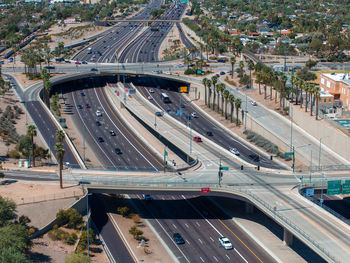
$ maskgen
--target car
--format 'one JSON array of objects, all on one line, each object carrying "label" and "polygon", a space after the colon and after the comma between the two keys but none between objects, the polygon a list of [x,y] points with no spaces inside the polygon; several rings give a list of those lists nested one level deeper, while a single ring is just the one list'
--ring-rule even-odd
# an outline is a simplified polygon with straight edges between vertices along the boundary
[{"label": "car", "polygon": [[96,116],[98,117],[102,116],[102,112],[98,110],[96,112]]},{"label": "car", "polygon": [[155,112],[155,115],[158,116],[163,116],[163,112]]},{"label": "car", "polygon": [[96,68],[91,68],[91,71],[95,72],[99,70]]},{"label": "car", "polygon": [[220,77],[220,75],[218,74],[214,75],[217,77]]},{"label": "car", "polygon": [[219,240],[220,245],[223,247],[224,247],[225,250],[233,249],[233,246],[229,239],[225,237],[220,237]]},{"label": "car", "polygon": [[78,109],[82,109],[83,108],[82,105],[78,104],[77,107]]},{"label": "car", "polygon": [[238,152],[237,148],[229,148],[229,151],[234,154],[238,156],[240,155],[239,150]]},{"label": "car", "polygon": [[148,201],[152,201],[153,199],[151,195],[149,194],[144,194],[143,196],[144,200]]},{"label": "car", "polygon": [[254,100],[250,101],[253,106],[257,106],[257,105],[256,101],[252,101]]},{"label": "car", "polygon": [[152,96],[148,96],[149,101],[150,100],[153,100],[153,97]]},{"label": "car", "polygon": [[85,94],[84,92],[83,92],[81,92],[81,96],[83,96],[84,98]]},{"label": "car", "polygon": [[197,114],[195,113],[197,112],[192,112],[191,115],[192,118],[199,118]]},{"label": "car", "polygon": [[155,92],[154,89],[151,88],[149,91],[150,93],[154,93]]},{"label": "car", "polygon": [[88,64],[88,62],[86,61],[82,61],[82,64]]},{"label": "car", "polygon": [[64,58],[56,58],[55,61],[58,62],[64,62],[65,61]]},{"label": "car", "polygon": [[221,70],[220,75],[225,75],[225,73],[226,72],[222,71]]},{"label": "car", "polygon": [[197,142],[202,142],[202,141],[201,137],[197,136],[192,139]]},{"label": "car", "polygon": [[112,130],[109,131],[109,132],[111,136],[116,136],[116,133]]},{"label": "car", "polygon": [[6,63],[2,60],[1,62],[0,60],[0,64],[4,64]]},{"label": "car", "polygon": [[185,242],[181,235],[178,233],[174,233],[173,236],[173,238],[176,244],[184,244]]},{"label": "car", "polygon": [[98,142],[104,142],[104,139],[100,136],[96,139],[98,139]]},{"label": "car", "polygon": [[52,70],[56,68],[53,66],[46,66],[42,67],[45,69]]},{"label": "car", "polygon": [[88,104],[84,105],[87,107],[85,108],[90,108],[90,105]]},{"label": "car", "polygon": [[71,61],[69,60],[65,60],[65,63],[71,63]]},{"label": "car", "polygon": [[101,125],[100,121],[96,121],[96,125],[98,126],[102,126]]},{"label": "car", "polygon": [[257,162],[261,161],[260,160],[260,159],[259,155],[255,154],[249,154],[248,157],[254,161]]},{"label": "car", "polygon": [[80,65],[82,63],[78,61],[75,62],[76,65]]},{"label": "car", "polygon": [[120,148],[115,148],[115,153],[119,155],[120,154],[122,154],[122,150],[121,152]]},{"label": "car", "polygon": [[205,133],[209,136],[213,136],[213,135],[212,131],[208,131]]},{"label": "car", "polygon": [[172,75],[172,73],[168,71],[167,71],[163,73],[167,75]]}]

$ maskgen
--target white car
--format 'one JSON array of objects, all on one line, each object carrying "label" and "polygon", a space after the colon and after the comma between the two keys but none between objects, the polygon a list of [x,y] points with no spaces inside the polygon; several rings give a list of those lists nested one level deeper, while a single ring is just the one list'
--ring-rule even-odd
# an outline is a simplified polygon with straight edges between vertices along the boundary
[{"label": "white car", "polygon": [[172,73],[168,71],[164,72],[166,75],[172,75]]},{"label": "white car", "polygon": [[253,106],[257,106],[257,105],[256,101],[251,101],[251,103]]},{"label": "white car", "polygon": [[151,88],[149,91],[150,93],[154,93],[154,89]]},{"label": "white car", "polygon": [[234,154],[238,156],[240,155],[239,150],[238,152],[237,148],[230,148],[229,151]]},{"label": "white car", "polygon": [[96,112],[96,116],[98,117],[102,116],[102,112],[98,110]]},{"label": "white car", "polygon": [[220,237],[219,240],[220,245],[226,249],[226,250],[233,249],[233,246],[229,239],[225,237]]},{"label": "white car", "polygon": [[197,116],[196,112],[192,112],[191,115],[192,118],[198,118],[198,114]]},{"label": "white car", "polygon": [[152,96],[148,96],[149,101],[150,100],[153,100]]}]

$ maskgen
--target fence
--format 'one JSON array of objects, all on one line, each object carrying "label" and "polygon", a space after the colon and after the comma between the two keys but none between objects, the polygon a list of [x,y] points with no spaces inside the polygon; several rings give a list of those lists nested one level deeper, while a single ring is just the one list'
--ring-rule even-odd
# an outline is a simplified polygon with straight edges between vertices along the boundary
[{"label": "fence", "polygon": [[61,199],[71,198],[74,197],[78,198],[83,195],[81,191],[72,191],[68,192],[63,192],[50,194],[34,196],[27,197],[23,197],[19,199],[16,200],[17,205],[22,205],[34,203],[49,201]]}]

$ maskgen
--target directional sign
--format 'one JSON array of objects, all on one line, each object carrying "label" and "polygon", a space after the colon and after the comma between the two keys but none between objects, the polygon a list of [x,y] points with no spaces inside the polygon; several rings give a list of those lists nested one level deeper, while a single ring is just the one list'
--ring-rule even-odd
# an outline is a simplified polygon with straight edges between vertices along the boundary
[{"label": "directional sign", "polygon": [[286,152],[285,155],[286,156],[290,155],[294,155],[294,152]]},{"label": "directional sign", "polygon": [[188,92],[188,87],[186,86],[182,86],[179,88],[179,92],[181,93],[185,93]]},{"label": "directional sign", "polygon": [[327,188],[327,195],[337,195],[341,193],[341,180],[334,180],[332,181],[328,181]]},{"label": "directional sign", "polygon": [[345,180],[345,184],[350,184],[350,180]]},{"label": "directional sign", "polygon": [[[342,185],[342,194],[350,194],[350,182],[348,183],[346,183]],[[348,179],[347,181],[349,181]]]},{"label": "directional sign", "polygon": [[221,170],[228,171],[229,169],[229,167],[221,167]]},{"label": "directional sign", "polygon": [[209,187],[207,188],[201,188],[201,193],[209,193],[210,192],[210,188]]},{"label": "directional sign", "polygon": [[176,116],[182,116],[183,114],[183,110],[177,110]]}]

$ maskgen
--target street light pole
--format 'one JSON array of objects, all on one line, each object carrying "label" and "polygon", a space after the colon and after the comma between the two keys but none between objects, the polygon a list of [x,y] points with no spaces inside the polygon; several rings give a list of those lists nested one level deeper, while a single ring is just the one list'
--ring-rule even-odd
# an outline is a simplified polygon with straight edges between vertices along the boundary
[{"label": "street light pole", "polygon": [[311,184],[312,170],[312,153],[311,144],[310,147],[310,176],[309,174],[310,178],[310,184]]},{"label": "street light pole", "polygon": [[245,98],[246,96],[245,110],[245,114],[244,118],[245,116],[244,126],[244,130],[246,133],[246,129],[247,115],[247,111],[248,113],[247,108],[247,93],[246,95]]},{"label": "street light pole", "polygon": [[156,113],[155,113],[154,126],[155,130],[157,126],[156,117]]},{"label": "street light pole", "polygon": [[89,249],[89,206],[88,201],[89,195],[92,195],[92,193],[87,193],[86,197],[87,203],[87,249],[88,251],[87,254],[90,262]]},{"label": "street light pole", "polygon": [[192,124],[192,120],[189,114],[190,119],[189,117],[190,125],[190,154],[192,154],[192,127],[191,122]]},{"label": "street light pole", "polygon": [[290,150],[294,149],[293,148],[293,108],[291,102],[289,105],[289,110],[291,125],[291,130],[290,134],[291,132],[290,141]]}]

